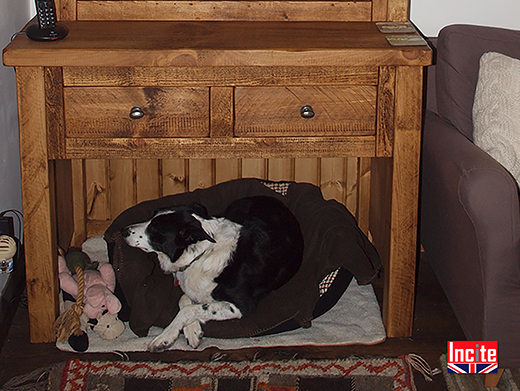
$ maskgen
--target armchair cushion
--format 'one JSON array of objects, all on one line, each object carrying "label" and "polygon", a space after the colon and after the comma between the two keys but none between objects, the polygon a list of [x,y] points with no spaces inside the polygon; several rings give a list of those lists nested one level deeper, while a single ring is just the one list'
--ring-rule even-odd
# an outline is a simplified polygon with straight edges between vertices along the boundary
[{"label": "armchair cushion", "polygon": [[475,144],[488,153],[506,168],[519,183],[520,181],[520,60],[494,52],[487,52],[480,58],[480,66],[473,108],[474,131],[473,135]]},{"label": "armchair cushion", "polygon": [[497,52],[516,58],[520,58],[520,31],[489,27],[466,25],[452,25],[441,30],[437,43],[438,50],[436,70],[436,86],[437,108],[439,116],[452,124],[469,139],[473,141],[473,132],[472,109],[479,68],[479,60],[483,53],[492,51]]}]

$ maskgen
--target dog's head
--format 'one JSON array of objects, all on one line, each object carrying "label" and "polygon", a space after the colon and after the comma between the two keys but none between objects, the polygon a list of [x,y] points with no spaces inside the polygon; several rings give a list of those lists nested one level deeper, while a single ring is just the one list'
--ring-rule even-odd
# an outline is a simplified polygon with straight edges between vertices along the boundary
[{"label": "dog's head", "polygon": [[169,257],[171,262],[175,262],[186,248],[191,245],[201,241],[207,240],[211,242],[216,242],[202,227],[201,220],[207,218],[207,211],[202,205],[194,203],[188,206],[176,206],[170,209],[157,211],[150,220],[140,223],[130,225],[122,229],[121,233],[127,244],[147,252],[164,253]]}]

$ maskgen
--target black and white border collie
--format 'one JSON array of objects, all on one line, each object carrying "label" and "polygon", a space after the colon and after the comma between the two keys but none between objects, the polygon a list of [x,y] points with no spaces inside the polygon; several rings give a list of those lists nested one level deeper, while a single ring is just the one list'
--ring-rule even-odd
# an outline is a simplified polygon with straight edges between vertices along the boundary
[{"label": "black and white border collie", "polygon": [[166,273],[174,274],[184,294],[179,301],[180,311],[170,324],[149,345],[150,351],[162,351],[172,346],[182,330],[191,347],[197,347],[203,335],[201,324],[213,320],[238,319],[252,314],[261,299],[287,282],[299,269],[303,254],[303,239],[299,224],[295,217],[282,202],[272,197],[256,196],[239,199],[231,203],[220,217],[209,217],[203,205],[176,206],[157,212],[150,220],[123,228],[122,234],[127,244],[157,254],[161,269]]}]

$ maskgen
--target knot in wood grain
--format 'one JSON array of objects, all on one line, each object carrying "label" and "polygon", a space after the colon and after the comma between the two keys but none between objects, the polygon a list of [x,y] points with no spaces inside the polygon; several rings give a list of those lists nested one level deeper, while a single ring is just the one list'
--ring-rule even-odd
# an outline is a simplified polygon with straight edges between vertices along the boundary
[{"label": "knot in wood grain", "polygon": [[276,138],[270,137],[271,138],[266,138],[262,139],[263,144],[268,146],[272,146],[277,144],[277,140]]}]

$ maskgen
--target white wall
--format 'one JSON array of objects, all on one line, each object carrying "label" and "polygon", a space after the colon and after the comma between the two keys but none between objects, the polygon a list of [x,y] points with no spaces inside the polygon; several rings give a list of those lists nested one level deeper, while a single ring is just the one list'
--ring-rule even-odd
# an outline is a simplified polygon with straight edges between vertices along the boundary
[{"label": "white wall", "polygon": [[432,37],[437,36],[440,29],[444,26],[457,23],[477,24],[509,28],[520,30],[520,0],[415,0],[411,0],[411,19],[422,32],[426,36]]},{"label": "white wall", "polygon": [[[0,65],[0,212],[10,209],[22,210],[21,201],[18,132],[15,74],[13,68]],[[0,0],[0,48],[4,48],[9,43],[11,36],[20,30],[28,20],[31,13],[30,9],[32,0]],[[4,288],[8,275],[0,274],[0,293]],[[18,226],[15,231],[18,232]]]}]

